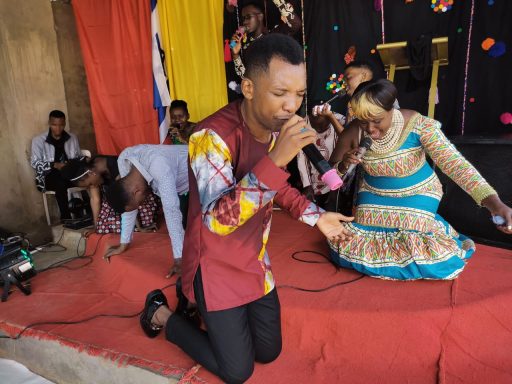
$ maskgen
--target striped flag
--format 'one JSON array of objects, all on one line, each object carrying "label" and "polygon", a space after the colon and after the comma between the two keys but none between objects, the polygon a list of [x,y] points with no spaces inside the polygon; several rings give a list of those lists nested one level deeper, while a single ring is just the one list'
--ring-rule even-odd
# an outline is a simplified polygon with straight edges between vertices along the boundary
[{"label": "striped flag", "polygon": [[151,0],[151,19],[152,41],[152,58],[153,80],[153,90],[154,98],[153,105],[158,114],[160,144],[163,142],[167,134],[169,126],[169,116],[168,107],[171,102],[167,76],[165,70],[165,55],[161,45],[160,32],[160,25],[157,4],[157,0]]}]

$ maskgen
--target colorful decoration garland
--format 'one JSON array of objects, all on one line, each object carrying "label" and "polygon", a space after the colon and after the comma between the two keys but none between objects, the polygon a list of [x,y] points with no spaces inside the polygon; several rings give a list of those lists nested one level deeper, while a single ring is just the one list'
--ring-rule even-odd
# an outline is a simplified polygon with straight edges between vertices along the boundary
[{"label": "colorful decoration garland", "polygon": [[328,82],[326,84],[326,90],[331,93],[334,94],[344,91],[346,92],[347,84],[343,74],[341,72],[338,77],[334,72],[330,77]]},{"label": "colorful decoration garland", "polygon": [[432,3],[431,7],[435,13],[443,13],[448,11],[452,9],[453,5],[453,0],[433,0],[431,1]]}]

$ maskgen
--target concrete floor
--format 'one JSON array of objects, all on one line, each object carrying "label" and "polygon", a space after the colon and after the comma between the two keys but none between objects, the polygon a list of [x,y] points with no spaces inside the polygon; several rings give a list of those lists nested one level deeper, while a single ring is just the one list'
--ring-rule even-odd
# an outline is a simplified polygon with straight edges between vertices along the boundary
[{"label": "concrete floor", "polygon": [[4,359],[0,358],[0,383],[5,384],[54,384],[43,377],[37,375],[30,371],[23,365],[13,360]]},{"label": "concrete floor", "polygon": [[88,231],[92,230],[92,227],[79,230],[73,230],[65,228],[61,225],[52,226],[53,242],[57,245],[43,245],[37,248],[32,255],[36,270],[40,270],[46,268],[52,264],[84,253],[86,243],[85,241],[84,234]]}]

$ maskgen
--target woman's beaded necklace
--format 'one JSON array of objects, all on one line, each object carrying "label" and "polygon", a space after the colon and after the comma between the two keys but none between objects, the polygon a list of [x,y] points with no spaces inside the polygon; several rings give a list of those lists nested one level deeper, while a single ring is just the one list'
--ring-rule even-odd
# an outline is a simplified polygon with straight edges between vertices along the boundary
[{"label": "woman's beaded necklace", "polygon": [[382,154],[390,152],[395,147],[399,140],[404,126],[404,118],[402,114],[398,109],[394,109],[390,128],[382,138],[373,140],[371,145],[370,150],[377,154]]}]

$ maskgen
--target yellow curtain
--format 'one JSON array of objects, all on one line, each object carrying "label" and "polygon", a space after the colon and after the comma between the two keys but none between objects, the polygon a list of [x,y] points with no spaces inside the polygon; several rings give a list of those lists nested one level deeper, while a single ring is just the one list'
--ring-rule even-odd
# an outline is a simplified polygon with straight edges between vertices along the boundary
[{"label": "yellow curtain", "polygon": [[223,10],[224,2],[217,0],[161,0],[157,3],[160,20],[164,51],[166,56],[166,69],[169,80],[171,99],[184,99],[188,104],[191,121],[197,122],[227,104],[227,98],[226,81],[223,54]]}]

